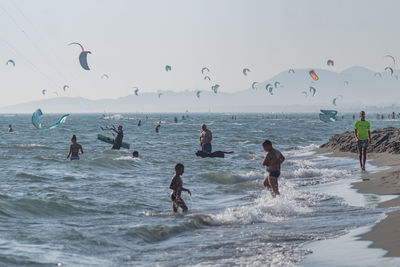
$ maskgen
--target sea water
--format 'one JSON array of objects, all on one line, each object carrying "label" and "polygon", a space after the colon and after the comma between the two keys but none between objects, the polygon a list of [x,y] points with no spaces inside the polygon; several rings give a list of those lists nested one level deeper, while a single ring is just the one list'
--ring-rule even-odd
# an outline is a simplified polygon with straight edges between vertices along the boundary
[{"label": "sea water", "polygon": [[[183,114],[113,114],[104,117],[100,114],[73,114],[58,128],[51,130],[37,130],[31,124],[29,115],[0,115],[0,232],[0,266],[144,266],[284,266],[301,265],[304,257],[314,251],[304,246],[315,241],[336,238],[353,229],[372,224],[381,218],[383,211],[374,205],[357,205],[348,201],[335,190],[329,191],[329,185],[361,178],[358,163],[352,159],[328,157],[317,153],[316,149],[332,135],[353,129],[353,121],[348,114],[344,120],[328,124],[319,121],[316,114],[236,114],[236,120],[232,120],[232,114],[190,114],[189,119],[174,124],[174,118]],[[266,172],[261,164],[265,153],[260,145],[264,139],[269,139],[286,157],[279,180],[280,196],[274,199],[262,184]],[[185,164],[185,172],[182,177],[184,186],[192,191],[191,199],[185,191],[182,195],[189,208],[189,214],[172,214],[169,185],[174,172],[174,165],[179,162]],[[197,158],[194,153],[200,148],[198,142],[200,126],[204,122],[213,133],[213,150],[235,151],[224,158]],[[97,140],[98,133],[112,137],[112,131],[102,131],[100,127],[120,126],[124,126],[124,141],[132,145],[130,150],[111,151],[111,145]],[[79,161],[66,160],[72,134],[77,134],[78,141],[83,147],[84,153]],[[400,121],[371,121],[372,127],[400,126]],[[59,115],[44,115],[43,124],[50,124],[58,119]],[[8,124],[12,124],[16,133],[7,133]],[[133,150],[139,151],[139,158],[134,159],[131,155]],[[161,120],[160,133],[155,133],[154,128]],[[140,119],[143,126],[136,126]]]}]

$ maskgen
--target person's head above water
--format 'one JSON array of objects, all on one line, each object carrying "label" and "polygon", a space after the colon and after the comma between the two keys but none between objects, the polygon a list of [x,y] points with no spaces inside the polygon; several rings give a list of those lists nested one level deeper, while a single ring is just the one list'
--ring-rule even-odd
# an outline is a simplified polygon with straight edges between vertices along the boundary
[{"label": "person's head above water", "polygon": [[175,166],[175,171],[177,175],[182,175],[184,172],[184,165],[180,163],[177,163]]},{"label": "person's head above water", "polygon": [[132,156],[134,158],[138,158],[139,156],[139,155],[138,151],[133,151]]},{"label": "person's head above water", "polygon": [[365,119],[365,111],[361,111],[360,114],[360,118],[363,122]]},{"label": "person's head above water", "polygon": [[118,128],[118,130],[122,130],[123,126],[121,125],[119,125]]},{"label": "person's head above water", "polygon": [[272,147],[272,142],[269,140],[265,140],[262,144],[262,145],[264,149],[264,151],[268,152],[271,151]]},{"label": "person's head above water", "polygon": [[74,134],[71,139],[71,140],[73,143],[76,142],[76,138],[77,139],[75,134]]},{"label": "person's head above water", "polygon": [[201,127],[203,131],[207,130],[207,126],[204,124],[202,124]]},{"label": "person's head above water", "polygon": [[13,125],[9,124],[9,128],[13,127],[11,126]]}]

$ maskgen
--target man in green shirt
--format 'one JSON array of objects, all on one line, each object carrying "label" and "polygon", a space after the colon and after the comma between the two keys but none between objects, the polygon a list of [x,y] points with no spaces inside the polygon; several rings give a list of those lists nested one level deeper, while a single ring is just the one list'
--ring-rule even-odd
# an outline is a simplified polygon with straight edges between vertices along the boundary
[{"label": "man in green shirt", "polygon": [[354,129],[354,133],[357,143],[358,150],[359,154],[360,166],[362,170],[365,170],[366,157],[367,149],[368,146],[371,142],[370,124],[369,122],[365,120],[365,112],[361,110],[360,115],[360,120],[356,121],[355,124]]}]

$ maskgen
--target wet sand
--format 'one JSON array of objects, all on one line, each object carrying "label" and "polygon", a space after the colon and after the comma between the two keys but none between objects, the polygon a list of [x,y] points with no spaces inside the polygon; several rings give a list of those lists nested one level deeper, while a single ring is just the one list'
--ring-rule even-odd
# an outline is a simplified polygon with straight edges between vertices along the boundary
[{"label": "wet sand", "polygon": [[[387,166],[389,169],[373,173],[369,173],[368,170],[362,173],[362,181],[353,183],[353,187],[357,189],[361,193],[369,193],[381,195],[400,195],[400,155],[396,155],[387,153],[369,153],[367,157],[371,164],[381,167]],[[360,236],[364,240],[369,240],[373,242],[369,247],[376,248],[381,248],[387,251],[386,257],[400,257],[400,211],[395,211],[386,213],[387,217],[375,225],[371,231]],[[330,153],[329,156],[336,157],[343,157],[358,158],[357,154],[349,152],[333,152],[328,149],[319,149],[319,153]],[[383,208],[400,207],[400,197],[379,204],[379,207]]]}]

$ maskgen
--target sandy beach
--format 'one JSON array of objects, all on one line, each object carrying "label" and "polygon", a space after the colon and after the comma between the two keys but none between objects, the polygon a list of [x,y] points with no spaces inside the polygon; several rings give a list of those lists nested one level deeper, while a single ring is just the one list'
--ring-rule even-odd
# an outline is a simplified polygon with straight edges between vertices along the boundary
[{"label": "sandy beach", "polygon": [[[400,155],[385,153],[369,153],[367,158],[370,163],[376,166],[383,167],[389,167],[389,169],[373,173],[368,172],[368,170],[362,174],[362,181],[353,183],[353,186],[361,193],[369,193],[381,195],[398,195],[400,191],[400,168],[399,164],[400,160]],[[369,247],[376,248],[381,248],[387,251],[386,257],[400,257],[400,231],[399,227],[400,221],[400,210],[386,213],[387,217],[375,225],[371,231],[360,236],[364,240],[369,240],[373,242]],[[320,148],[319,153],[330,153],[329,156],[336,157],[345,157],[358,158],[357,153],[347,152],[333,152],[329,149],[324,148]],[[400,207],[400,197],[381,203],[379,207],[383,208]]]}]

